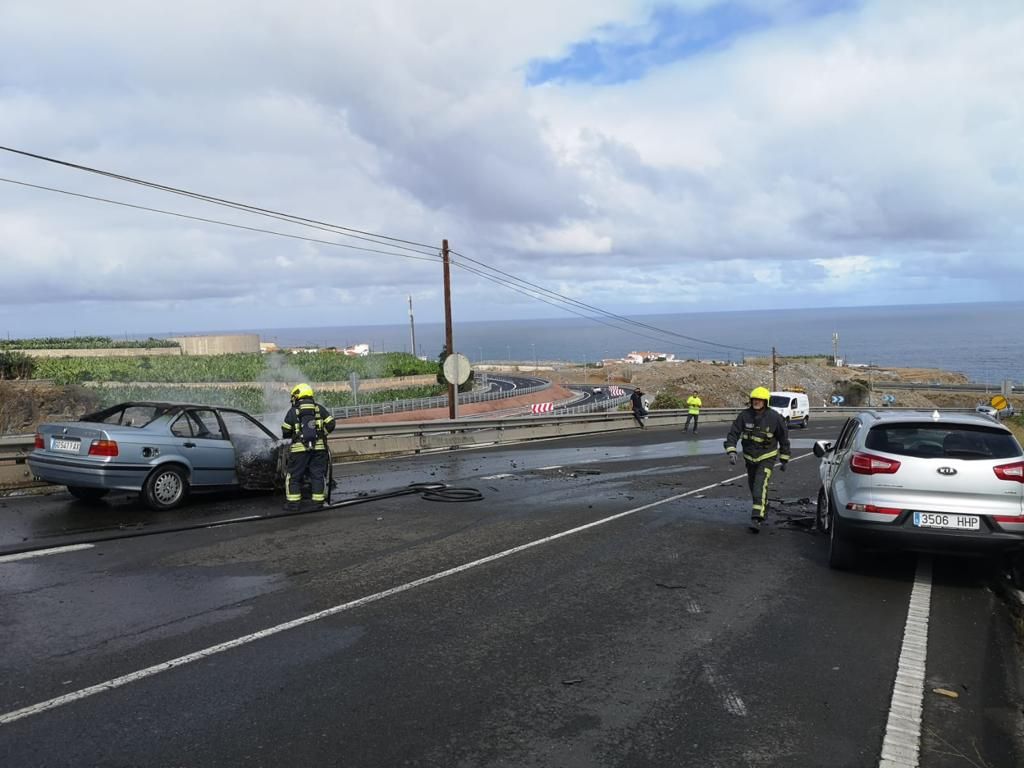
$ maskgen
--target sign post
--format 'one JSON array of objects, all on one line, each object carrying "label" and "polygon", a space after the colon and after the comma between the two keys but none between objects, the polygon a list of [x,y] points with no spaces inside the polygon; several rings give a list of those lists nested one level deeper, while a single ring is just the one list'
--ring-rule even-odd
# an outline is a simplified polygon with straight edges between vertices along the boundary
[{"label": "sign post", "polygon": [[458,387],[467,381],[471,372],[471,364],[467,357],[458,353],[448,355],[443,364],[442,368],[444,376],[454,390],[452,417],[453,421],[458,418]]}]

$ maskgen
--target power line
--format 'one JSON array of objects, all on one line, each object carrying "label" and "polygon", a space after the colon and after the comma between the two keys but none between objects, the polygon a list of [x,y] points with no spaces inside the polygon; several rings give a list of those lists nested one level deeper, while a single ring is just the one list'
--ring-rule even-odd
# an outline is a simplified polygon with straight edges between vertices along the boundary
[{"label": "power line", "polygon": [[676,341],[649,335],[627,327],[623,327],[596,317],[579,312],[567,306],[534,294],[510,281],[495,277],[461,262],[453,261],[453,265],[479,276],[485,279],[537,300],[561,310],[566,311],[585,319],[632,335],[646,338],[661,343],[669,342],[682,347],[697,350],[692,346],[680,344]]},{"label": "power line", "polygon": [[[437,258],[435,246],[307,218],[174,187],[39,154],[0,145],[0,150],[25,157],[230,208],[373,243],[411,251],[430,258],[419,259],[433,261]],[[570,310],[566,304],[624,323],[632,327],[645,329],[675,339],[682,339],[709,347],[762,354],[762,351],[715,342],[661,328],[601,309],[535,284],[461,253],[450,251],[455,255],[509,279],[494,279],[479,271],[460,265],[484,278],[511,288],[513,283],[527,286],[529,290],[518,292],[596,322],[601,322],[595,317]],[[167,215],[246,230],[368,252],[415,258],[408,255],[305,237],[164,210],[7,179],[0,179],[5,182]],[[628,331],[661,342],[666,341],[630,330]],[[547,295],[552,301],[544,299],[530,290]],[[609,325],[620,330],[628,330],[615,325]]]},{"label": "power line", "polygon": [[414,260],[429,261],[437,264],[439,257],[416,256],[406,253],[369,248],[277,231],[176,212],[76,192],[0,177],[1,182],[52,192],[74,197],[121,206],[133,209],[162,214],[179,218],[224,226],[253,232],[354,250],[364,252],[395,256]]},{"label": "power line", "polygon": [[0,150],[49,163],[126,182],[239,210],[297,223],[316,228],[327,227],[339,234],[360,239],[376,238],[375,242],[381,240],[387,241],[395,247],[403,248],[409,246],[436,250],[435,246],[339,225],[335,225],[324,222],[200,193],[145,180],[39,154],[0,145]]},{"label": "power line", "polygon": [[604,310],[581,301],[563,295],[522,279],[453,250],[452,253],[492,271],[554,297],[558,300],[570,303],[580,308],[601,314],[601,315],[662,334],[718,348],[729,349],[744,352],[764,353],[762,351],[724,344],[683,334],[658,327]]}]

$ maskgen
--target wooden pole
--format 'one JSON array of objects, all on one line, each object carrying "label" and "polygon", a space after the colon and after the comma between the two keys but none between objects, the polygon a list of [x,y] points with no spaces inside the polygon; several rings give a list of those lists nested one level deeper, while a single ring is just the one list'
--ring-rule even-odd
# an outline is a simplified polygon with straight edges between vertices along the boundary
[{"label": "wooden pole", "polygon": [[[445,320],[445,335],[446,357],[454,354],[451,300],[449,247],[448,240],[444,238],[442,246],[444,294]],[[448,388],[449,410],[449,418],[453,420],[457,419],[457,388],[455,384],[449,383]]]}]

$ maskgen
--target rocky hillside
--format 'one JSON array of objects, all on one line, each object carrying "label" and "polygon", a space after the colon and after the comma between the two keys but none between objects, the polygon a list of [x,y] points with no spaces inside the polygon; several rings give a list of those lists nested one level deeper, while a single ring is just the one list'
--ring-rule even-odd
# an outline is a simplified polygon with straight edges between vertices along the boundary
[{"label": "rocky hillside", "polygon": [[[624,386],[640,386],[652,399],[661,392],[685,398],[696,388],[706,407],[742,407],[754,386],[772,386],[771,365],[766,361],[740,365],[716,364],[696,362],[619,365],[604,369],[591,368],[584,372],[578,366],[553,370],[552,378],[558,383],[582,383],[585,375],[588,384],[598,385],[610,382]],[[868,386],[873,389],[874,404],[880,404],[880,397],[887,393],[896,396],[896,407],[919,408],[942,407],[972,407],[986,398],[982,393],[886,390],[886,382],[968,384],[964,375],[929,369],[885,369],[833,368],[818,360],[781,360],[776,371],[777,388],[803,387],[808,393],[812,406],[819,407],[837,393],[845,394],[847,405],[865,405]],[[73,419],[98,407],[95,394],[82,387],[63,387],[41,382],[0,381],[0,434],[30,434],[41,421]],[[1013,398],[1013,403],[1018,413],[1024,411],[1024,398]],[[547,393],[541,399],[551,399]]]},{"label": "rocky hillside", "polygon": [[[912,392],[901,389],[886,389],[886,383],[969,384],[965,375],[930,369],[893,368],[889,369],[837,368],[827,365],[824,360],[780,360],[776,372],[777,390],[801,386],[808,394],[812,407],[819,407],[828,402],[833,394],[844,394],[844,405],[867,405],[867,389],[873,389],[873,404],[880,405],[882,395],[893,394],[896,407],[917,408],[944,407],[972,407],[986,398],[982,393],[927,391]],[[772,387],[772,373],[769,361],[751,364],[735,365],[695,362],[673,363],[650,363],[642,365],[618,366],[590,378],[591,384],[609,380],[629,386],[638,386],[653,398],[662,392],[684,399],[696,388],[705,407],[740,407],[745,403],[751,390],[758,386]],[[1024,403],[1015,404],[1019,412]]]}]

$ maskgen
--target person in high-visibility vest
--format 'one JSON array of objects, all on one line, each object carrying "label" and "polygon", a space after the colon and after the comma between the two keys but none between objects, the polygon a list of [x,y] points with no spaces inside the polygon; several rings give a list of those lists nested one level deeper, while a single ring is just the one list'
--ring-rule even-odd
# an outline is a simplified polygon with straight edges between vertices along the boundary
[{"label": "person in high-visibility vest", "polygon": [[700,410],[702,406],[702,401],[698,394],[698,390],[694,390],[690,397],[686,401],[688,412],[683,432],[687,432],[692,419],[693,425],[693,432],[697,433],[697,428]]},{"label": "person in high-visibility vest", "polygon": [[724,446],[731,464],[736,464],[736,442],[740,440],[747,471],[748,483],[752,498],[752,510],[749,528],[752,532],[757,533],[766,517],[769,485],[775,460],[779,459],[779,470],[784,472],[790,457],[790,443],[785,420],[774,410],[768,407],[770,392],[766,387],[756,387],[750,394],[749,407],[740,412],[733,423],[724,442]]}]

